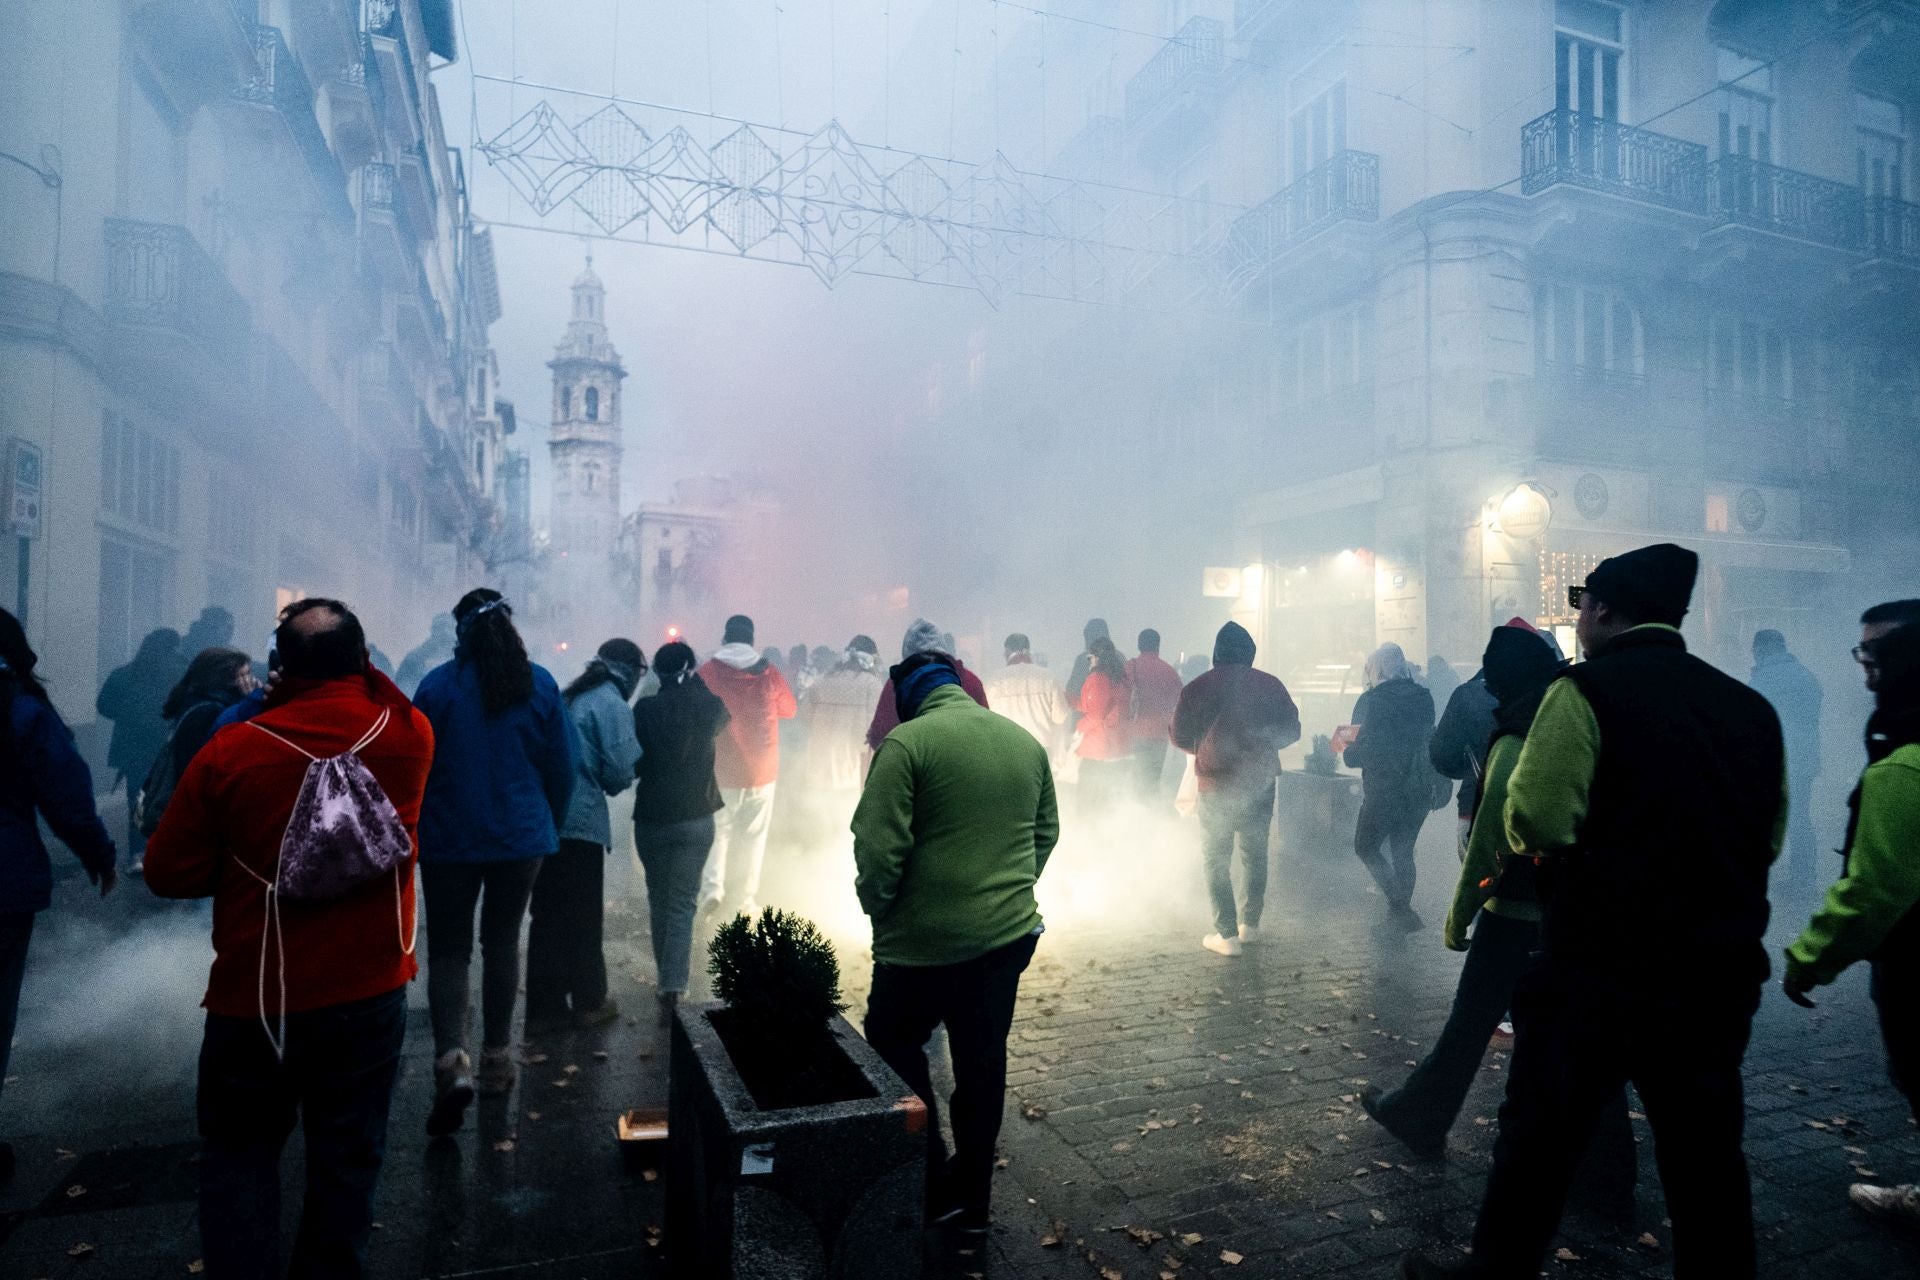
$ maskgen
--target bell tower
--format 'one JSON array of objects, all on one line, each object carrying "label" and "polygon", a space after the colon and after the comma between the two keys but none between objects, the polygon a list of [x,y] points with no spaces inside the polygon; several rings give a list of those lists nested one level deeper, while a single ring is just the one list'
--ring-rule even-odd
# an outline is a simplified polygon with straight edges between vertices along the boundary
[{"label": "bell tower", "polygon": [[572,284],[572,317],[551,361],[553,395],[549,439],[551,467],[550,552],[581,565],[606,563],[614,553],[620,532],[621,382],[627,376],[619,355],[608,339],[604,310],[605,289],[588,256],[585,268]]}]

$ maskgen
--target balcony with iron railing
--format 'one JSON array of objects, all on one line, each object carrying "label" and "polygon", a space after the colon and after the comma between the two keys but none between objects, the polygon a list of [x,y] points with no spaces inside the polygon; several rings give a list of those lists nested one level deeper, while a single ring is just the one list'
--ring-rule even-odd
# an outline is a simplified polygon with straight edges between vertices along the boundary
[{"label": "balcony with iron railing", "polygon": [[1125,112],[1127,127],[1136,128],[1149,123],[1190,94],[1216,88],[1224,65],[1225,34],[1217,18],[1193,17],[1129,80],[1125,88]]},{"label": "balcony with iron railing", "polygon": [[188,340],[216,358],[239,358],[244,351],[249,327],[249,307],[229,282],[222,268],[202,249],[188,229],[173,225],[108,217],[104,223],[107,268],[105,314],[110,323],[169,333]]},{"label": "balcony with iron railing", "polygon": [[1864,199],[1864,246],[1868,253],[1877,258],[1897,259],[1920,265],[1920,204],[1884,196],[1869,196]]},{"label": "balcony with iron railing", "polygon": [[239,101],[272,109],[282,121],[292,145],[314,181],[319,196],[334,214],[346,219],[350,211],[345,194],[345,174],[330,147],[315,115],[313,87],[277,27],[258,25],[252,28],[256,66],[254,75],[233,92]]},{"label": "balcony with iron railing", "polygon": [[1530,196],[1558,185],[1570,185],[1613,194],[1690,213],[1706,212],[1707,148],[1699,144],[1569,110],[1555,110],[1522,125],[1522,193]]},{"label": "balcony with iron railing", "polygon": [[1227,233],[1227,279],[1243,288],[1288,250],[1340,221],[1376,222],[1379,215],[1379,156],[1352,150],[1339,152],[1236,220]]},{"label": "balcony with iron railing", "polygon": [[1709,165],[1710,216],[1719,224],[1735,224],[1846,250],[1862,248],[1866,229],[1862,192],[1858,188],[1742,156],[1725,155]]}]

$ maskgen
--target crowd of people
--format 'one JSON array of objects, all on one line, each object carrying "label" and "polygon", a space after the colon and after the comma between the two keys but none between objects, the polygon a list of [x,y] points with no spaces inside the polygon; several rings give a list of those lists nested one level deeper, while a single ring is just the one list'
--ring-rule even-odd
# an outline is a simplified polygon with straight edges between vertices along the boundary
[{"label": "crowd of people", "polygon": [[[605,859],[615,844],[610,798],[630,792],[663,1022],[687,992],[699,921],[757,909],[783,763],[782,726],[800,731],[803,793],[852,836],[853,888],[874,932],[866,1037],[938,1115],[925,1046],[944,1025],[953,1058],[952,1152],[930,1124],[928,1218],[963,1234],[985,1231],[1018,984],[1045,930],[1033,891],[1061,834],[1061,792],[1090,826],[1122,802],[1195,813],[1212,925],[1200,945],[1229,959],[1260,943],[1281,753],[1302,737],[1300,710],[1241,625],[1222,626],[1205,671],[1176,671],[1150,628],[1126,657],[1098,618],[1063,682],[1013,633],[999,668],[976,674],[932,622],[914,621],[889,669],[865,634],[840,649],[758,649],[753,619],[730,617],[710,658],[677,639],[648,656],[632,639],[610,638],[565,688],[530,655],[505,597],[484,587],[466,593],[393,675],[346,603],[313,597],[284,608],[263,665],[232,646],[232,617],[209,608],[185,635],[156,631],[102,689],[96,710],[114,726],[106,761],[128,798],[127,864],[162,898],[211,898],[213,952],[199,1088],[202,1218],[209,1275],[263,1275],[279,1256],[279,1155],[295,1122],[304,1126],[309,1174],[295,1257],[317,1274],[354,1274],[365,1256],[423,910],[435,1082],[426,1131],[453,1134],[476,1098],[515,1086],[515,1009],[524,976],[528,1038],[615,1020],[601,936]],[[1461,863],[1440,943],[1466,955],[1452,1012],[1426,1059],[1395,1089],[1367,1088],[1364,1109],[1421,1158],[1438,1158],[1490,1040],[1511,1019],[1512,1051],[1495,1160],[1468,1258],[1403,1260],[1406,1276],[1532,1276],[1585,1160],[1606,1194],[1630,1193],[1633,1161],[1625,1089],[1633,1084],[1655,1133],[1681,1275],[1751,1275],[1755,1262],[1739,1068],[1765,977],[1770,867],[1784,848],[1795,879],[1813,877],[1809,782],[1819,771],[1820,688],[1775,631],[1759,632],[1747,684],[1689,654],[1681,632],[1698,562],[1665,543],[1603,561],[1571,595],[1583,663],[1519,617],[1490,632],[1479,672],[1457,682],[1434,661],[1425,678],[1392,643],[1366,658],[1364,693],[1327,745],[1362,776],[1353,848],[1386,905],[1383,927],[1414,932],[1415,844],[1428,816],[1458,798]],[[1848,820],[1845,869],[1785,958],[1784,991],[1799,1004],[1854,962],[1869,961],[1895,1084],[1920,1108],[1920,855],[1920,600],[1869,609],[1856,657],[1878,702]],[[0,1077],[4,1070],[34,916],[51,902],[41,818],[107,894],[124,868],[96,808],[90,772],[44,689],[19,622],[0,611],[0,691],[8,711],[0,785]],[[1864,1209],[1920,1222],[1920,1190],[1860,1183],[1851,1194]],[[470,1010],[475,941],[480,959],[479,1040]]]}]

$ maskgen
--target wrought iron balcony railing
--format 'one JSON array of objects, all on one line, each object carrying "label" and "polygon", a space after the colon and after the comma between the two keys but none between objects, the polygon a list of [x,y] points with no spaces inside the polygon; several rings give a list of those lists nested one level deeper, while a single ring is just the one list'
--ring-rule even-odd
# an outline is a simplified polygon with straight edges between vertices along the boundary
[{"label": "wrought iron balcony railing", "polygon": [[114,323],[168,330],[197,341],[216,354],[229,355],[243,351],[249,323],[247,305],[231,285],[219,265],[203,251],[189,231],[178,226],[109,217],[104,222],[107,260],[106,315]]},{"label": "wrought iron balcony railing", "polygon": [[1558,184],[1588,188],[1693,213],[1706,213],[1707,150],[1704,146],[1570,110],[1556,110],[1522,126],[1522,192],[1531,195]]},{"label": "wrought iron balcony railing", "polygon": [[1745,157],[1728,155],[1712,162],[1710,169],[1711,214],[1718,222],[1739,224],[1845,249],[1859,249],[1865,231],[1862,194],[1860,189]]},{"label": "wrought iron balcony railing", "polygon": [[321,185],[322,194],[336,214],[344,217],[347,211],[344,195],[345,175],[319,125],[314,109],[314,92],[309,79],[277,28],[262,25],[252,28],[257,72],[234,93],[241,100],[277,111],[305,165]]},{"label": "wrought iron balcony railing", "polygon": [[1279,254],[1340,220],[1377,221],[1379,209],[1379,156],[1363,151],[1342,151],[1235,220],[1227,235],[1228,279],[1243,288]]},{"label": "wrought iron balcony railing", "polygon": [[1864,200],[1865,228],[1865,247],[1874,256],[1920,262],[1920,205],[1891,197],[1871,196]]},{"label": "wrought iron balcony railing", "polygon": [[1153,113],[1169,99],[1197,82],[1217,75],[1222,68],[1225,39],[1222,25],[1216,18],[1193,17],[1126,83],[1125,104],[1127,120],[1132,124]]},{"label": "wrought iron balcony railing", "polygon": [[394,205],[394,170],[392,165],[382,162],[369,162],[360,169],[359,174],[361,201],[363,209],[392,210]]}]

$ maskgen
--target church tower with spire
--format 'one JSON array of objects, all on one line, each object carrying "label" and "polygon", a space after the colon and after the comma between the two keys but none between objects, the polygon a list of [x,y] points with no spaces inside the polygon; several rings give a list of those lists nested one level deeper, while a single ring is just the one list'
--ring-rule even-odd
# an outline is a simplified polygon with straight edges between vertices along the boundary
[{"label": "church tower with spire", "polygon": [[607,563],[613,555],[620,534],[621,382],[627,376],[619,355],[608,339],[604,310],[605,289],[588,256],[585,268],[572,285],[572,314],[565,333],[548,365],[552,372],[550,552],[579,566]]}]

